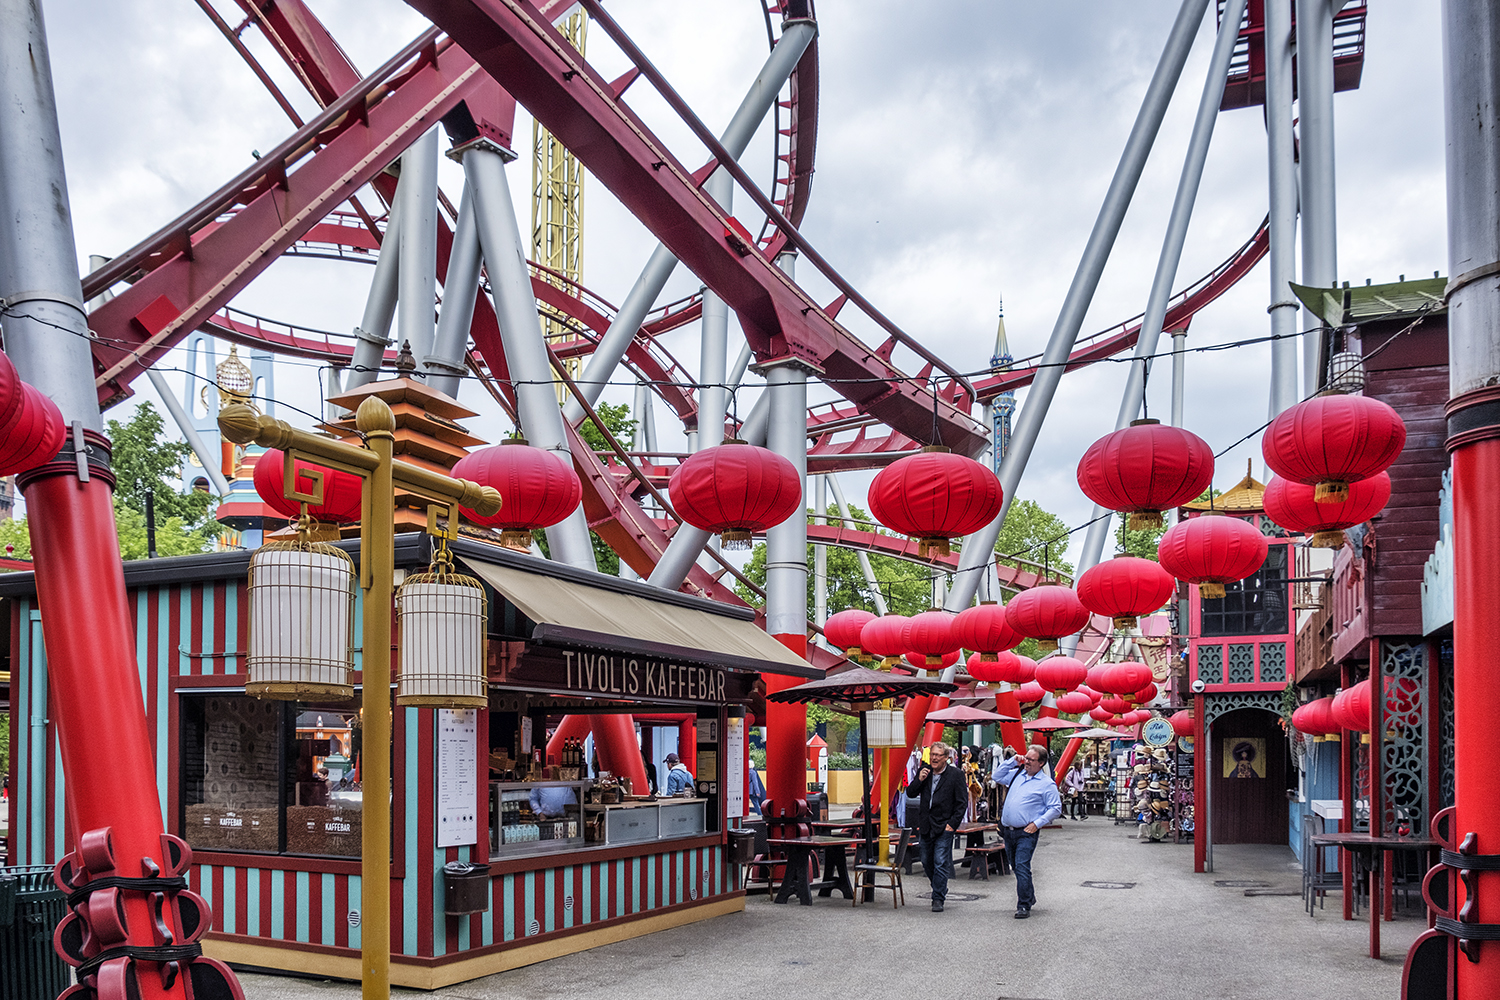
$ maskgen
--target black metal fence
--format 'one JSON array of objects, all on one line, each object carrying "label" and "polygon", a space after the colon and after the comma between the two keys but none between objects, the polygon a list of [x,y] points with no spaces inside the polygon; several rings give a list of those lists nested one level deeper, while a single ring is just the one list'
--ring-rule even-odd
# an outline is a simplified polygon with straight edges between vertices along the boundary
[{"label": "black metal fence", "polygon": [[70,985],[70,969],[52,948],[52,933],[67,911],[66,897],[53,883],[51,866],[0,867],[0,1000],[53,1000]]}]

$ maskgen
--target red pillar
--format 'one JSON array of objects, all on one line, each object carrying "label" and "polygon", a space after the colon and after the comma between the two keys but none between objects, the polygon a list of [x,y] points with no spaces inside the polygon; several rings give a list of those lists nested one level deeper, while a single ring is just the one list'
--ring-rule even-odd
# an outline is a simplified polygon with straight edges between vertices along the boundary
[{"label": "red pillar", "polygon": [[550,761],[560,754],[565,742],[569,740],[582,740],[589,736],[592,728],[589,715],[569,715],[564,717],[546,745],[545,754]]},{"label": "red pillar", "polygon": [[[1043,695],[1038,711],[1038,718],[1060,718],[1060,713],[1056,706],[1055,697],[1050,691]],[[1049,734],[1045,731],[1038,731],[1032,734],[1031,744],[1049,747]]]},{"label": "red pillar", "polygon": [[[1500,710],[1500,687],[1493,682],[1494,651],[1500,647],[1500,609],[1493,596],[1500,591],[1500,424],[1494,424],[1450,438],[1454,503],[1454,667],[1456,815],[1453,830],[1460,843],[1473,832],[1479,854],[1500,854],[1500,782],[1497,778],[1493,739],[1487,733]],[[1484,942],[1477,947],[1478,963],[1460,957],[1457,976],[1458,996],[1466,997],[1496,996],[1500,991],[1500,942]],[[1473,893],[1466,892],[1463,881],[1455,878],[1452,884],[1473,904],[1467,919],[1474,923],[1500,924],[1500,871],[1475,871]],[[1500,405],[1500,387],[1471,392],[1450,402],[1450,428],[1457,419],[1456,405],[1460,400],[1474,408]]]},{"label": "red pillar", "polygon": [[[766,739],[767,761],[766,790],[778,815],[795,816],[796,801],[806,799],[806,707],[800,704],[783,704],[767,701]],[[801,683],[800,678],[775,674],[763,674],[769,695]],[[806,636],[794,634],[779,634],[772,637],[800,656],[806,656]]]},{"label": "red pillar", "polygon": [[1075,758],[1081,747],[1083,740],[1075,737],[1070,739],[1061,754],[1054,768],[1054,777],[1057,784],[1061,786],[1068,768]]},{"label": "red pillar", "polygon": [[[78,480],[73,463],[58,462],[23,477],[50,689],[50,710],[57,725],[59,749],[67,781],[66,813],[73,836],[105,827],[111,828],[117,876],[140,878],[153,875],[141,865],[148,858],[167,871],[160,837],[164,831],[152,748],[136,661],[134,630],[124,582],[112,505],[112,484],[95,467],[87,484]],[[152,907],[145,892],[122,892],[131,945],[155,947]],[[137,963],[141,1000],[182,995],[182,987],[164,989],[152,963]],[[105,441],[90,432],[91,444]]]},{"label": "red pillar", "polygon": [[1205,697],[1201,694],[1194,696],[1194,818],[1195,822],[1194,839],[1194,871],[1202,874],[1206,869],[1207,838],[1210,834],[1211,827],[1207,801],[1209,774],[1207,763],[1208,748],[1208,730],[1205,724]]},{"label": "red pillar", "polygon": [[[1021,721],[1001,723],[999,728],[1003,743],[1012,747],[1018,753],[1024,753],[1026,749],[1026,734]],[[996,692],[996,713],[1003,715],[1022,717],[1021,707],[1013,686],[1006,684],[1006,690]]]},{"label": "red pillar", "polygon": [[649,788],[632,715],[625,714],[602,714],[592,717],[592,731],[601,769],[609,771],[616,776],[630,779],[633,794],[646,795]]}]

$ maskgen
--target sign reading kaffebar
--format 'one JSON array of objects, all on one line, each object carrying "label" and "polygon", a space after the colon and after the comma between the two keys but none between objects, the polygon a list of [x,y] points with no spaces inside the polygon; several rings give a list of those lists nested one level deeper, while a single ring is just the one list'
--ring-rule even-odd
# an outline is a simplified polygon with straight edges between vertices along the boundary
[{"label": "sign reading kaffebar", "polygon": [[617,654],[565,651],[561,652],[565,666],[567,689],[601,694],[721,702],[726,699],[726,671],[720,668],[679,664]]}]

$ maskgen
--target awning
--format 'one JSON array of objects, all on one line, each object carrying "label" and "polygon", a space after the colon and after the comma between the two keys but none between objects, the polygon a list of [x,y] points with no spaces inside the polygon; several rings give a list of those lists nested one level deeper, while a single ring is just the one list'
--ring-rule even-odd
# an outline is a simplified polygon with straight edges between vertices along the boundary
[{"label": "awning", "polygon": [[573,646],[632,652],[669,659],[717,665],[741,671],[763,672],[802,677],[823,677],[823,673],[764,632],[753,621],[551,576],[463,557],[464,564],[502,594],[537,625],[531,640],[544,645]]}]

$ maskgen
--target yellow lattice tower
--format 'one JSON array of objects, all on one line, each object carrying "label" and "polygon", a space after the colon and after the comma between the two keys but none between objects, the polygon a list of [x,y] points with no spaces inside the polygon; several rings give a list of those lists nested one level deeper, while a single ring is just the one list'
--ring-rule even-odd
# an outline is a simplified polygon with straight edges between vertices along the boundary
[{"label": "yellow lattice tower", "polygon": [[[576,285],[581,273],[583,189],[584,174],[582,165],[553,135],[534,120],[533,125],[533,168],[532,259],[556,274],[542,273],[548,282],[576,294]],[[560,25],[565,36],[581,55],[585,52],[587,17],[581,8],[576,10]],[[565,326],[544,311],[544,332],[550,342],[569,340],[575,335]],[[565,363],[570,377],[576,378],[580,371],[580,358],[571,358]],[[558,393],[560,402],[567,399],[567,390],[559,382]]]}]

